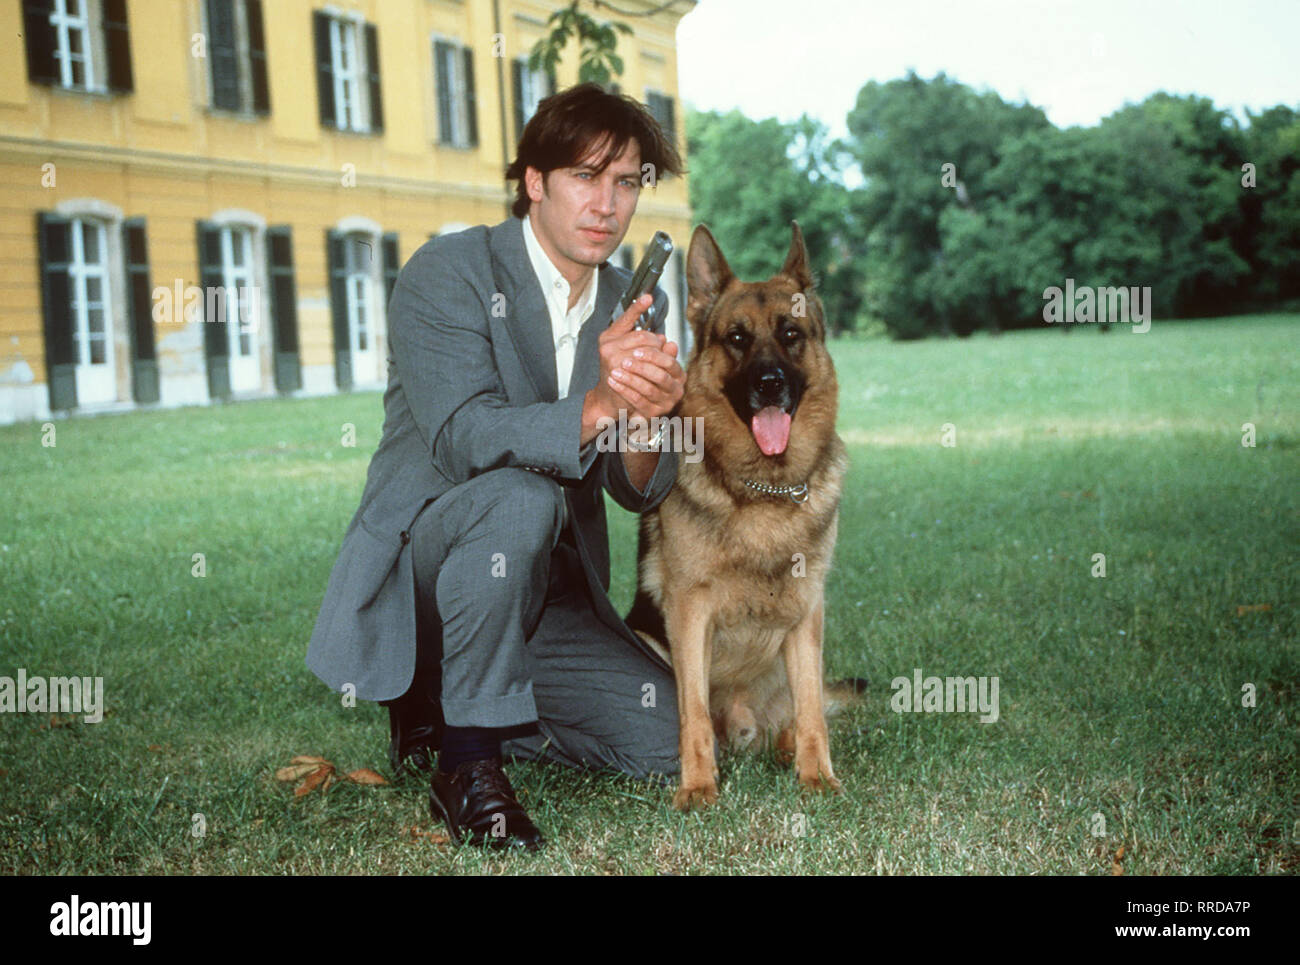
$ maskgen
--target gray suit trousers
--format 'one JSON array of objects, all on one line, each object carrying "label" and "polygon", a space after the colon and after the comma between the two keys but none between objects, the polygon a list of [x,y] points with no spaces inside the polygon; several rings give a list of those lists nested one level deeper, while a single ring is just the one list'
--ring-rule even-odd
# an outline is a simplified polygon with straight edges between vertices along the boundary
[{"label": "gray suit trousers", "polygon": [[410,532],[422,648],[436,645],[427,630],[441,631],[441,688],[443,716],[449,726],[511,728],[536,722],[536,732],[503,742],[505,758],[547,759],[578,767],[612,768],[640,778],[676,775],[679,769],[676,691],[671,671],[618,636],[598,619],[570,529],[564,490],[553,478],[514,467],[484,472],[447,491],[418,515]]}]

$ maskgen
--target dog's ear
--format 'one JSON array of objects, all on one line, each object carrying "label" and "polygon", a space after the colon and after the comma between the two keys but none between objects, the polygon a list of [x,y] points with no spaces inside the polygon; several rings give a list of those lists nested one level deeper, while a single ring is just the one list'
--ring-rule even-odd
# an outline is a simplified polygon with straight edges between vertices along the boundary
[{"label": "dog's ear", "polygon": [[698,342],[703,334],[701,330],[713,305],[734,276],[725,258],[707,226],[700,224],[694,230],[688,252],[686,269],[688,286],[688,300],[686,308],[686,315]]},{"label": "dog's ear", "polygon": [[805,244],[801,230],[796,221],[791,221],[792,239],[787,258],[780,273],[792,278],[800,288],[806,291],[811,291],[815,283],[808,266],[808,259]]}]

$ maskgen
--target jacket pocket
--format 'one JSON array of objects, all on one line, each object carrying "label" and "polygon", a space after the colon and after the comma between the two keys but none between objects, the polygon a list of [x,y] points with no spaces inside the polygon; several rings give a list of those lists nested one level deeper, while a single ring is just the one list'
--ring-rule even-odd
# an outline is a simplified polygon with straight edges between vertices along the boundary
[{"label": "jacket pocket", "polygon": [[350,607],[360,610],[372,603],[383,587],[396,562],[402,548],[401,540],[396,537],[390,540],[376,536],[362,523],[354,529],[345,542],[341,552],[347,556],[344,591]]}]

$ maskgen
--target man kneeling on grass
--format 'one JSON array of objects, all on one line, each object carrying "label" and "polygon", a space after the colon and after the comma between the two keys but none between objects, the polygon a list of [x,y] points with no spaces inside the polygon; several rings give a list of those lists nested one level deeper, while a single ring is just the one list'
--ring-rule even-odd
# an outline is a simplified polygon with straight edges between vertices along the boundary
[{"label": "man kneeling on grass", "polygon": [[[603,490],[629,511],[643,513],[662,502],[676,479],[676,456],[648,446],[606,453],[595,446],[604,419],[666,416],[677,406],[685,386],[676,346],[662,335],[668,297],[658,288],[608,324],[631,274],[610,264],[635,212],[646,162],[656,174],[681,173],[682,161],[649,112],[633,100],[586,83],[545,99],[526,128],[506,178],[518,181],[513,218],[432,239],[415,252],[397,278],[389,310],[389,369],[383,436],[371,462],[361,503],[344,537],[311,640],[306,663],[329,686],[387,704],[391,722],[390,763],[431,777],[430,807],[456,840],[534,849],[543,843],[502,769],[503,758],[545,759],[645,776],[677,774],[677,710],[671,669],[626,627],[608,599],[609,557]],[[632,330],[644,312],[649,330]]]}]

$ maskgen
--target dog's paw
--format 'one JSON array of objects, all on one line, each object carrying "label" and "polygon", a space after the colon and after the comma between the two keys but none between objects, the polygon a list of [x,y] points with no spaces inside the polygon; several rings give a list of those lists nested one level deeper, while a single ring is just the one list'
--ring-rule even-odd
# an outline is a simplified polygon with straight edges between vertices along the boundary
[{"label": "dog's paw", "polygon": [[716,803],[718,792],[716,783],[711,781],[707,783],[689,786],[683,786],[678,789],[673,798],[673,805],[677,810],[688,811],[694,808],[703,808]]},{"label": "dog's paw", "polygon": [[842,784],[829,770],[818,767],[814,767],[807,770],[800,770],[798,778],[802,789],[810,791],[823,792],[831,791],[837,793],[842,792],[843,788]]}]

